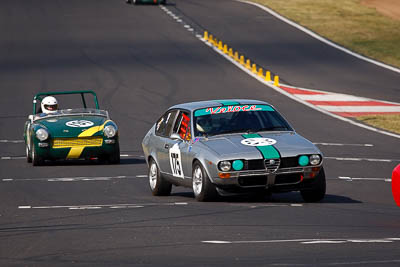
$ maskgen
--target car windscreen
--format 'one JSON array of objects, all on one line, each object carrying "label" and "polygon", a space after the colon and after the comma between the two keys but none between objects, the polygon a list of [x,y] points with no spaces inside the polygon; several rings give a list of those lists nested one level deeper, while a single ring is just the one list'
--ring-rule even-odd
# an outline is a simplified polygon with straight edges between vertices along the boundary
[{"label": "car windscreen", "polygon": [[52,117],[68,116],[73,115],[92,115],[99,116],[108,117],[108,115],[107,111],[103,110],[96,109],[90,108],[79,108],[75,109],[65,109],[59,110],[56,112],[48,114],[44,113],[40,113],[36,115],[35,114],[34,120],[35,120]]},{"label": "car windscreen", "polygon": [[228,106],[214,107],[199,109],[194,112],[194,132],[195,136],[209,136],[223,134],[247,132],[272,131],[293,131],[293,130],[283,117],[272,107],[268,105],[237,105],[233,106]]}]

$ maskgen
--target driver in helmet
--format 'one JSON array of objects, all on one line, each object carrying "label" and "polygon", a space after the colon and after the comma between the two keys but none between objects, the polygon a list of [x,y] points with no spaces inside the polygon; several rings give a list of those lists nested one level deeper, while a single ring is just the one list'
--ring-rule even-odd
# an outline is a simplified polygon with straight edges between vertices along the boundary
[{"label": "driver in helmet", "polygon": [[46,114],[52,114],[57,112],[58,110],[58,103],[56,98],[52,96],[46,96],[41,102],[41,107],[42,113]]},{"label": "driver in helmet", "polygon": [[202,135],[206,135],[211,133],[213,127],[212,125],[211,118],[208,116],[201,116],[203,117],[198,117],[196,123],[196,128],[198,132]]}]

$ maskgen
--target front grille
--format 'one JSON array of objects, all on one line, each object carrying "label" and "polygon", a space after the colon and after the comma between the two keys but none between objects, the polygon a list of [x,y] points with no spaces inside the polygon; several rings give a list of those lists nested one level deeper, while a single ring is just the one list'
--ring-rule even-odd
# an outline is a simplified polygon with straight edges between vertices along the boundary
[{"label": "front grille", "polygon": [[260,159],[261,160],[249,160],[245,162],[245,169],[248,170],[260,170],[265,169],[264,160]]},{"label": "front grille", "polygon": [[264,162],[267,173],[275,173],[279,167],[280,165],[280,159],[266,159]]},{"label": "front grille", "polygon": [[62,148],[83,147],[94,147],[101,146],[103,141],[103,137],[84,137],[80,138],[54,138],[52,147],[55,148]]},{"label": "front grille", "polygon": [[298,157],[287,157],[285,158],[281,158],[281,163],[280,168],[288,168],[297,167],[299,166],[298,161]]}]

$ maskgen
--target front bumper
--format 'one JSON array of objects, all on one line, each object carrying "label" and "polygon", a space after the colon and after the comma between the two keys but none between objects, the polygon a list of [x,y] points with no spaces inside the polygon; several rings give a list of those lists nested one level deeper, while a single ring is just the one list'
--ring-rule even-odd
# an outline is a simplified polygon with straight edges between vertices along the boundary
[{"label": "front bumper", "polygon": [[267,170],[255,170],[231,172],[219,172],[220,176],[224,176],[226,178],[217,177],[213,177],[213,182],[219,189],[234,191],[242,191],[253,190],[259,188],[269,189],[273,191],[294,191],[309,187],[314,181],[322,167],[322,165],[313,167],[309,166],[305,167],[281,168],[270,174]]},{"label": "front bumper", "polygon": [[58,148],[54,148],[52,140],[45,142],[39,142],[35,144],[35,150],[38,156],[44,160],[65,160],[72,159],[70,160],[79,159],[88,159],[97,158],[108,157],[115,154],[115,153],[119,153],[119,143],[118,139],[104,139],[100,146],[96,146],[66,147]]}]

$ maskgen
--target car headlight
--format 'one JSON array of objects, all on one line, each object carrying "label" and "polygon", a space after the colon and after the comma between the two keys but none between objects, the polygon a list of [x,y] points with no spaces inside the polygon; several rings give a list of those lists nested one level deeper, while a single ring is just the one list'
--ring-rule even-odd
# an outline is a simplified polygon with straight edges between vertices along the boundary
[{"label": "car headlight", "polygon": [[315,166],[316,165],[320,164],[321,160],[321,159],[320,155],[314,154],[316,155],[312,155],[308,158],[310,158],[310,164]]},{"label": "car headlight", "polygon": [[221,161],[219,164],[219,169],[222,171],[226,172],[231,170],[231,163],[228,161]]},{"label": "car headlight", "polygon": [[105,136],[109,138],[111,138],[115,136],[117,132],[116,128],[112,125],[109,125],[105,126],[103,131]]},{"label": "car headlight", "polygon": [[37,139],[39,139],[41,141],[45,141],[49,136],[48,131],[42,128],[41,128],[36,131],[36,135]]}]

